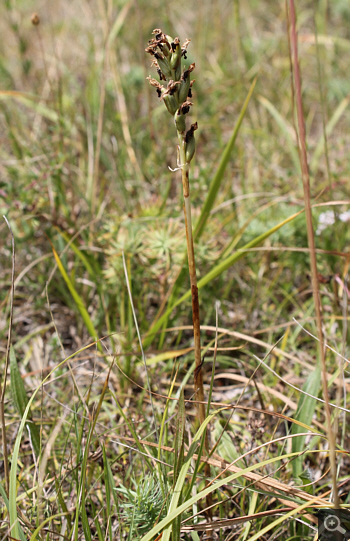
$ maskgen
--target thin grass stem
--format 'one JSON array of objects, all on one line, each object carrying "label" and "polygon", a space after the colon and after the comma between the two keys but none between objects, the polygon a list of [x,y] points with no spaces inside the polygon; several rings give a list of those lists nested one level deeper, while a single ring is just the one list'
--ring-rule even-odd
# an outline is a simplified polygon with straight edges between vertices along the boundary
[{"label": "thin grass stem", "polygon": [[312,219],[310,188],[310,180],[306,144],[305,123],[303,109],[301,90],[301,80],[299,64],[296,24],[296,16],[294,0],[289,0],[290,22],[290,38],[291,56],[293,59],[293,69],[297,118],[299,135],[299,151],[302,174],[302,179],[304,192],[305,210],[308,242],[310,253],[311,273],[312,287],[316,317],[317,332],[319,340],[318,345],[319,357],[321,362],[323,395],[325,400],[325,409],[327,432],[329,445],[334,504],[335,508],[339,508],[340,504],[337,483],[337,471],[336,462],[335,439],[332,427],[332,422],[328,391],[326,359],[322,326],[322,314],[318,278],[314,234]]},{"label": "thin grass stem", "polygon": [[6,353],[5,364],[2,381],[0,376],[0,418],[2,433],[2,438],[4,461],[4,469],[6,490],[7,496],[9,493],[9,466],[7,446],[6,429],[4,408],[5,402],[5,397],[9,359],[12,334],[13,314],[14,292],[14,285],[15,281],[14,277],[15,267],[15,245],[13,232],[6,216],[3,216],[11,235],[12,249],[12,260],[11,283],[10,308],[9,325]]}]

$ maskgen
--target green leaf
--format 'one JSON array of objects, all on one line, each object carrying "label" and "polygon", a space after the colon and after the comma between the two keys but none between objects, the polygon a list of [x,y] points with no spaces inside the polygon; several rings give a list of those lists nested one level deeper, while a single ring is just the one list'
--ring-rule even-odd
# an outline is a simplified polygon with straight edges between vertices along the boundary
[{"label": "green leaf", "polygon": [[295,168],[300,174],[301,170],[300,167],[300,163],[298,151],[292,136],[293,131],[292,127],[280,114],[271,102],[266,98],[262,96],[259,96],[258,99],[262,105],[266,108],[275,120],[286,139],[286,143],[288,147]]},{"label": "green leaf", "polygon": [[[311,425],[317,402],[314,398],[301,393],[298,403],[298,407],[294,419],[306,425]],[[310,373],[303,387],[303,390],[313,396],[318,397],[321,386],[321,369],[319,365],[312,373]],[[292,439],[292,451],[294,452],[301,453],[305,448],[305,436],[301,436]],[[293,474],[295,478],[299,477],[303,471],[303,462],[304,458],[302,454],[301,456],[292,461],[293,470]],[[293,423],[292,434],[298,434],[303,430],[300,425]]]},{"label": "green leaf", "polygon": [[[167,529],[163,532],[162,541],[169,541],[170,535],[172,530],[171,525],[172,521],[182,514],[175,511],[184,506],[178,507],[179,502],[183,487],[184,486],[188,470],[191,464],[191,459],[199,444],[209,422],[225,408],[222,408],[206,418],[198,430],[194,438],[178,477],[172,496],[167,517],[160,522],[159,526],[164,522],[164,526],[168,526]],[[156,531],[153,531],[158,527],[156,526],[147,534],[143,537],[141,541],[146,541],[154,536],[148,537],[151,532],[158,533],[161,528]],[[185,504],[185,510],[190,506]],[[170,526],[167,525],[170,523]]]},{"label": "green leaf", "polygon": [[43,105],[42,101],[39,96],[32,94],[23,92],[13,91],[0,91],[0,100],[6,100],[13,99],[18,101],[30,109],[35,111],[36,113],[53,122],[58,124],[59,118],[57,112]]},{"label": "green leaf", "polygon": [[251,97],[253,93],[256,84],[257,78],[255,78],[252,83],[245,101],[230,139],[227,144],[221,157],[219,165],[210,185],[209,190],[194,232],[194,240],[197,241],[200,237],[204,229],[205,225],[215,201],[223,179],[226,168],[229,162],[234,145]]},{"label": "green leaf", "polygon": [[[350,96],[346,96],[340,103],[333,114],[326,127],[326,136],[329,137],[343,114],[350,101]],[[310,169],[315,172],[318,166],[319,159],[324,149],[324,145],[325,143],[323,133],[319,140],[312,157],[310,165]]]},{"label": "green leaf", "polygon": [[179,472],[183,465],[184,453],[184,443],[185,425],[186,415],[185,410],[184,391],[182,387],[180,397],[178,403],[178,410],[176,424],[175,440],[174,451],[175,449],[174,458],[174,486],[176,482]]},{"label": "green leaf", "polygon": [[[0,484],[0,495],[3,499],[5,503],[6,507],[9,513],[9,501],[6,494],[4,487]],[[19,533],[21,541],[27,541],[27,539],[22,529],[21,525],[19,525]]]},{"label": "green leaf", "polygon": [[[69,513],[59,513],[49,517],[46,519],[39,525],[31,536],[29,541],[35,541],[37,538],[41,530],[48,524],[54,520],[60,517],[67,515]],[[15,539],[15,535],[13,532],[13,537],[10,539]]]},{"label": "green leaf", "polygon": [[[219,455],[229,463],[237,460],[240,456],[228,432],[226,431],[223,432],[223,428],[221,425],[220,421],[217,420],[214,426],[213,441],[218,441],[220,437],[218,448]],[[246,467],[242,459],[237,462],[238,467],[242,468]]]},{"label": "green leaf", "polygon": [[[253,492],[253,493],[250,500],[249,506],[248,515],[252,515],[255,513],[258,501],[258,496],[259,496],[258,492]],[[245,524],[244,532],[242,537],[242,541],[246,541],[247,537],[248,537],[252,522],[250,521]]]},{"label": "green leaf", "polygon": [[103,455],[104,475],[106,495],[106,506],[108,526],[109,536],[110,541],[113,541],[112,523],[111,502],[111,488],[109,480],[109,471],[108,466],[109,466],[105,448],[105,445],[103,445]]},{"label": "green leaf", "polygon": [[[10,349],[10,359],[11,381],[11,392],[15,406],[22,419],[23,416],[29,401],[25,388],[24,383],[19,370],[13,346],[11,344]],[[37,458],[40,454],[40,433],[38,427],[31,420],[27,420],[26,425],[29,431],[32,444]]]},{"label": "green leaf", "polygon": [[96,273],[96,272],[92,267],[84,253],[78,248],[74,242],[72,242],[69,236],[66,232],[62,231],[56,226],[55,227],[55,228],[65,241],[67,244],[70,243],[70,246],[79,259],[81,260],[85,267],[91,277],[95,277]]},{"label": "green leaf", "polygon": [[[92,322],[88,312],[84,304],[82,299],[75,289],[54,247],[52,246],[53,253],[58,267],[66,283],[76,305],[83,319],[87,329],[89,333],[93,340],[97,340],[98,334]],[[102,354],[103,350],[101,343],[97,341],[97,347]]]},{"label": "green leaf", "polygon": [[312,508],[312,504],[317,502],[320,497],[315,497],[317,498],[312,499],[287,513],[283,513],[283,515],[274,521],[269,524],[261,530],[259,531],[250,538],[249,541],[257,541],[263,537],[265,533],[266,533],[282,523],[286,523],[287,519],[294,516],[299,514],[305,509],[309,507]]},{"label": "green leaf", "polygon": [[[176,483],[181,469],[184,463],[184,445],[185,423],[186,417],[184,395],[184,391],[182,387],[178,404],[178,410],[176,424],[175,442],[174,449],[175,450],[174,457],[174,491],[175,489]],[[172,541],[180,541],[181,525],[181,515],[174,520],[172,527]],[[182,489],[179,497],[179,501],[181,504],[182,499]]]},{"label": "green leaf", "polygon": [[312,484],[313,480],[313,477],[311,472],[309,468],[306,468],[299,476],[303,484],[303,490],[308,493],[313,495],[314,493],[314,485]]}]

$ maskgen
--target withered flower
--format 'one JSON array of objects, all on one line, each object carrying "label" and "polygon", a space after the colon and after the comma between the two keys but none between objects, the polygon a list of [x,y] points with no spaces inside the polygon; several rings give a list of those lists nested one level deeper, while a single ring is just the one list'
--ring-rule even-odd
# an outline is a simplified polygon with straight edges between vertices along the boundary
[{"label": "withered flower", "polygon": [[191,40],[189,39],[187,39],[181,47],[182,52],[181,55],[185,58],[183,59],[187,59],[187,48]]},{"label": "withered flower", "polygon": [[193,137],[194,133],[198,128],[198,123],[196,122],[192,124],[190,128],[186,133],[185,138],[186,143],[188,143],[191,137]]},{"label": "withered flower", "polygon": [[155,87],[157,91],[158,97],[161,97],[162,93],[163,90],[164,92],[164,87],[155,79],[151,78],[151,76],[150,76],[146,78],[149,82],[151,86]]},{"label": "withered flower", "polygon": [[193,104],[193,103],[189,101],[186,101],[180,106],[178,114],[184,114],[184,115],[188,113],[190,109],[190,105],[191,107]]},{"label": "withered flower", "polygon": [[189,112],[192,102],[188,99],[192,97],[192,87],[194,80],[191,81],[191,74],[195,68],[195,63],[191,63],[188,67],[181,68],[182,57],[186,58],[187,48],[190,42],[188,38],[181,46],[179,37],[172,38],[164,33],[161,29],[155,28],[152,33],[154,37],[148,42],[148,47],[144,50],[153,57],[152,61],[152,65],[156,68],[160,81],[168,81],[165,89],[155,78],[147,77],[151,85],[156,88],[157,94],[163,101],[169,113],[173,115],[176,128],[179,136],[183,142],[183,154],[186,159],[186,163],[190,163],[195,151],[195,143],[194,132],[198,127],[197,123],[193,124],[190,129],[186,131],[186,116]]},{"label": "withered flower", "polygon": [[167,88],[164,94],[165,95],[169,94],[170,95],[174,95],[177,89],[177,85],[179,85],[181,84],[180,81],[173,82],[175,81],[171,80],[168,83]]}]

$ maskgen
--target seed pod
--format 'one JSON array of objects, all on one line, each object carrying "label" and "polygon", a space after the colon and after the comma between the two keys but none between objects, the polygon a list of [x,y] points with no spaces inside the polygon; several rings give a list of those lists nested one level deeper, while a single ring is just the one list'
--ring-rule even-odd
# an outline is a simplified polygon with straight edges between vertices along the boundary
[{"label": "seed pod", "polygon": [[165,94],[162,99],[163,99],[169,113],[173,115],[175,114],[178,108],[178,103],[176,97],[176,95]]},{"label": "seed pod", "polygon": [[180,81],[181,77],[181,61],[177,67],[176,66],[175,73],[175,79],[176,81]]},{"label": "seed pod", "polygon": [[190,163],[194,155],[195,151],[195,142],[194,131],[198,129],[198,125],[197,122],[193,124],[192,124],[190,129],[186,132],[185,139],[185,143],[186,147],[185,149],[186,163]]},{"label": "seed pod", "polygon": [[185,155],[186,159],[186,163],[190,163],[195,153],[195,138],[193,135],[186,145]]},{"label": "seed pod", "polygon": [[194,70],[195,66],[195,63],[192,63],[189,67],[188,69],[184,70],[184,71],[181,77],[181,83],[179,89],[179,102],[182,103],[187,99],[191,84],[190,77],[190,73]]},{"label": "seed pod", "polygon": [[171,49],[169,44],[167,42],[165,43],[160,43],[158,46],[158,47],[162,52],[166,58],[169,58],[171,53],[170,54]]},{"label": "seed pod", "polygon": [[170,58],[171,54],[171,46],[170,44],[172,40],[170,37],[163,34],[163,40],[161,45],[163,46],[161,48],[163,53],[167,58]]},{"label": "seed pod", "polygon": [[178,37],[176,37],[172,43],[171,41],[172,55],[171,53],[170,64],[170,68],[174,70],[181,64],[181,50],[180,41]]},{"label": "seed pod", "polygon": [[181,83],[179,87],[178,95],[179,99],[179,102],[182,103],[185,101],[186,101],[190,87],[190,77],[189,75],[185,81],[182,77],[181,79]]},{"label": "seed pod", "polygon": [[184,132],[186,128],[186,126],[185,115],[181,113],[181,109],[179,109],[174,116],[174,120],[177,131],[182,132]]},{"label": "seed pod", "polygon": [[168,60],[162,55],[159,53],[155,53],[155,55],[154,55],[157,61],[157,63],[161,71],[166,78],[171,77],[172,75]]}]

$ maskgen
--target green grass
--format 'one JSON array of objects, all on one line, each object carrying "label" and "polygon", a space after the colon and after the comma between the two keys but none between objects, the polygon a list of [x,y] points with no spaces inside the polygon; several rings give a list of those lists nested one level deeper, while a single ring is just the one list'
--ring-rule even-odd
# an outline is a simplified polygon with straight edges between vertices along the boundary
[{"label": "green grass", "polygon": [[[35,4],[41,24],[32,26],[32,2],[5,0],[0,16],[0,212],[8,219],[14,234],[16,251],[11,360],[2,407],[9,458],[9,495],[0,459],[0,536],[20,539],[153,540],[163,531],[163,538],[199,540],[210,517],[226,521],[215,530],[220,540],[314,539],[312,513],[323,495],[328,506],[331,483],[324,405],[317,349],[317,335],[300,164],[296,140],[289,54],[284,3],[252,0],[227,2],[86,1]],[[349,141],[349,9],[345,1],[297,2],[300,65],[313,216],[325,340],[331,346],[326,355],[329,401],[345,409],[331,407],[331,421],[336,432],[337,478],[342,506],[349,504],[346,474],[349,466],[346,418],[348,385],[346,359],[349,355],[347,292],[349,229],[347,214],[350,200],[348,151]],[[176,166],[174,126],[145,77],[154,74],[144,49],[154,27],[185,40],[191,38],[186,63],[196,62],[191,121],[199,121],[190,175],[202,335],[204,392],[212,400],[208,410],[210,479],[200,458],[204,444],[204,424],[198,427],[193,400],[194,361],[191,310],[180,172],[171,172]],[[11,311],[11,235],[2,219],[0,261],[0,346],[4,367]],[[144,365],[123,268],[123,254],[146,358]],[[154,395],[151,406],[145,365]],[[203,512],[210,500],[212,511]]]}]

